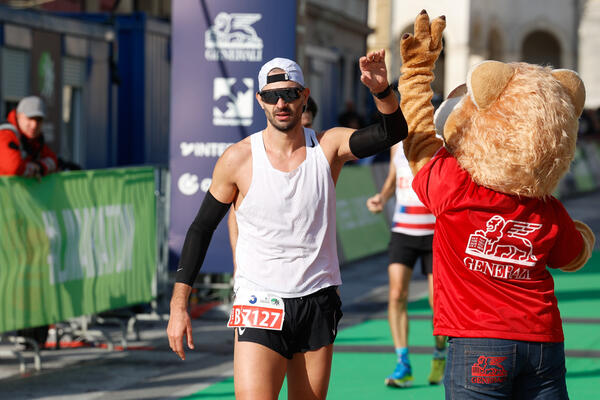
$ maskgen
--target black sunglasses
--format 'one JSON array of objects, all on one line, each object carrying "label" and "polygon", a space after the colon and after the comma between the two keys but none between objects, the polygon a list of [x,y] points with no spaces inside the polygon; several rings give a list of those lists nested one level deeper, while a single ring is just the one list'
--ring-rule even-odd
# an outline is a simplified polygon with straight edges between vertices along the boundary
[{"label": "black sunglasses", "polygon": [[295,87],[293,88],[286,88],[270,90],[265,90],[258,92],[264,102],[268,104],[276,104],[279,98],[283,99],[283,102],[290,103],[298,99],[303,89],[301,88]]}]

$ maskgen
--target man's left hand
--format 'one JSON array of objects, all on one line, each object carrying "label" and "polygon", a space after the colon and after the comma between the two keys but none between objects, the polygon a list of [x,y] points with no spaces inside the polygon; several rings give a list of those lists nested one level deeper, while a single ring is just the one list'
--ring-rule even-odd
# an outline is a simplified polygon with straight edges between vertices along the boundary
[{"label": "man's left hand", "polygon": [[387,77],[387,70],[385,62],[385,50],[381,48],[381,50],[368,53],[367,55],[360,58],[359,65],[361,72],[361,82],[370,89],[371,93],[379,93],[384,91],[389,85]]}]

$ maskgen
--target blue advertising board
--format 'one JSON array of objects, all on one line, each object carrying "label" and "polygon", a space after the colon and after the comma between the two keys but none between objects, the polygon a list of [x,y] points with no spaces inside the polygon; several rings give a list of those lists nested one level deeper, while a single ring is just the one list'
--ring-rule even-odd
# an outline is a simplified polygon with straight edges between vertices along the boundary
[{"label": "blue advertising board", "polygon": [[[170,149],[171,195],[169,245],[172,263],[179,258],[187,229],[193,220],[210,185],[213,168],[218,158],[228,146],[265,127],[266,119],[255,98],[258,71],[264,63],[275,57],[295,58],[296,1],[248,0],[173,0],[172,19],[172,51]],[[201,271],[214,273],[231,272],[233,268],[226,221],[223,221],[215,232]]]}]

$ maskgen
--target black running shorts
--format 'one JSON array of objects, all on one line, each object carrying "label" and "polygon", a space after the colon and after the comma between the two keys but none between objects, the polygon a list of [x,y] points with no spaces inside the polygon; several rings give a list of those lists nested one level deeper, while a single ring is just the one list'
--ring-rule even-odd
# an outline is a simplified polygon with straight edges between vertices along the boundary
[{"label": "black running shorts", "polygon": [[418,258],[421,258],[422,272],[426,275],[432,273],[432,247],[433,235],[416,236],[395,232],[391,232],[391,237],[389,245],[389,263],[399,263],[413,269]]},{"label": "black running shorts", "polygon": [[342,315],[340,298],[335,287],[328,287],[306,296],[295,298],[284,298],[285,310],[285,316],[283,326],[281,331],[256,328],[237,328],[238,341],[258,343],[275,351],[288,359],[292,359],[295,353],[304,352],[315,350],[333,343],[337,334],[337,328]]}]

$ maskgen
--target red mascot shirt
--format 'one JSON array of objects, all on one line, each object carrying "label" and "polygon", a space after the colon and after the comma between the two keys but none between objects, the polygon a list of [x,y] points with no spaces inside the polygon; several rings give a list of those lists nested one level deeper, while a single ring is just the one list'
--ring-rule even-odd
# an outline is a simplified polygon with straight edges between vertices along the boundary
[{"label": "red mascot shirt", "polygon": [[454,157],[444,147],[418,172],[413,181],[413,187],[422,202],[436,217],[433,249],[434,255],[434,334],[458,337],[479,337],[544,342],[564,342],[560,315],[555,295],[553,278],[546,267],[559,268],[571,262],[583,250],[583,239],[562,204],[552,196],[545,200],[506,195],[475,184],[469,174],[460,167]]}]

